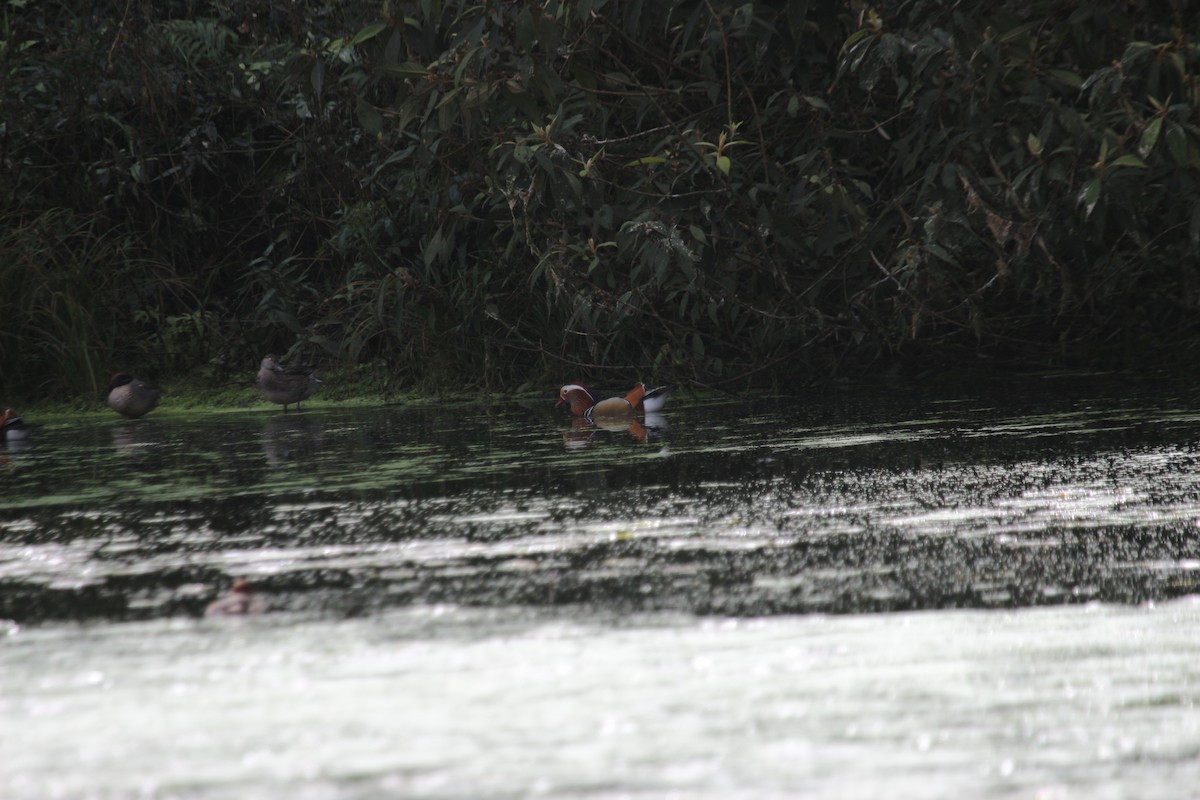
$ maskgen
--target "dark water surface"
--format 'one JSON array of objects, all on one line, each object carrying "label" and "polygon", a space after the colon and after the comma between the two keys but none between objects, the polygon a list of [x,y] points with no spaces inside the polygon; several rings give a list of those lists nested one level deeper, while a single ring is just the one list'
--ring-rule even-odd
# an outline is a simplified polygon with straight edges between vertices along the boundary
[{"label": "dark water surface", "polygon": [[1200,414],[1186,393],[1138,397],[1122,384],[1062,385],[1048,382],[974,397],[924,397],[911,390],[698,406],[680,402],[644,431],[575,429],[546,402],[499,407],[327,409],[287,415],[261,411],[55,425],[0,464],[0,616],[27,622],[50,619],[137,619],[195,613],[236,575],[250,576],[277,609],[318,609],[344,615],[418,603],[584,605],[594,609],[679,611],[732,615],[1022,606],[1090,600],[1137,602],[1192,593],[1200,586]]},{"label": "dark water surface", "polygon": [[[976,385],[969,392],[898,387],[788,399],[697,403],[678,396],[663,417],[609,431],[573,425],[546,400],[446,408],[317,408],[286,416],[276,410],[154,415],[134,423],[105,418],[50,424],[28,445],[0,451],[0,702],[0,797],[948,797],[1194,797],[1200,774],[1200,518],[1200,395],[1192,389],[1074,378]],[[202,620],[203,608],[238,575],[251,579],[270,609],[253,620]]]}]

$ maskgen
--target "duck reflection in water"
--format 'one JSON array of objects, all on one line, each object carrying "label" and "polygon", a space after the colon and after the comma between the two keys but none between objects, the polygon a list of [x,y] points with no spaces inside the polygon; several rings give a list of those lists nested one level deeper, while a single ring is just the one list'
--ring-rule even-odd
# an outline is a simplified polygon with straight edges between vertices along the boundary
[{"label": "duck reflection in water", "polygon": [[264,423],[262,439],[264,454],[268,463],[273,466],[279,466],[292,461],[310,456],[320,448],[323,437],[323,427],[304,416],[290,415],[271,417]]},{"label": "duck reflection in water", "polygon": [[238,578],[233,584],[229,593],[215,600],[208,605],[205,612],[206,617],[241,616],[262,614],[266,609],[266,605],[264,601],[252,593],[249,582],[244,578]]},{"label": "duck reflection in water", "polygon": [[569,451],[586,449],[591,447],[598,432],[627,433],[635,442],[643,443],[663,437],[669,429],[666,418],[663,414],[647,414],[640,419],[600,418],[591,419],[576,417],[572,419],[571,428],[563,433],[564,448]]},{"label": "duck reflection in water", "polygon": [[161,437],[159,427],[153,422],[132,423],[120,422],[112,427],[111,432],[112,443],[115,450],[125,453],[145,452],[147,448],[153,447],[161,443]]}]

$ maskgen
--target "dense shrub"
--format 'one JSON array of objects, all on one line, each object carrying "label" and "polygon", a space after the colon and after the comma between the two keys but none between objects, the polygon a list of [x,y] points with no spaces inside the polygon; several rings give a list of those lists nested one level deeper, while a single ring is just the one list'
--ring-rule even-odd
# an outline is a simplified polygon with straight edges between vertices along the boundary
[{"label": "dense shrub", "polygon": [[651,376],[714,383],[780,382],[905,359],[921,364],[1128,365],[1184,359],[1197,344],[1200,141],[1196,21],[1183,4],[1080,6],[1063,25],[1060,3],[1007,1],[972,10],[936,2],[858,4],[589,1],[404,3],[147,1],[78,10],[74,4],[10,4],[0,58],[0,279],[5,287],[0,343],[4,386],[94,388],[114,367],[245,372],[266,349],[352,362],[382,359],[404,380],[431,386],[515,386],[529,379]]}]

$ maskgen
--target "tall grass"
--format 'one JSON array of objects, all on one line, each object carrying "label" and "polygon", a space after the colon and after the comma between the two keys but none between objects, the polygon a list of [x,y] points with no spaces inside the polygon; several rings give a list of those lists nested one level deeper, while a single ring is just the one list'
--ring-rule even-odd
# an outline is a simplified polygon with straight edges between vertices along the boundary
[{"label": "tall grass", "polygon": [[138,310],[164,308],[186,291],[168,264],[140,252],[138,240],[120,229],[111,228],[100,214],[84,216],[61,209],[42,213],[31,219],[0,219],[0,285],[4,286],[7,300],[0,324],[0,365],[8,389],[31,393],[96,394],[114,371],[162,361],[166,354],[153,350],[154,329],[146,327],[147,318]]}]

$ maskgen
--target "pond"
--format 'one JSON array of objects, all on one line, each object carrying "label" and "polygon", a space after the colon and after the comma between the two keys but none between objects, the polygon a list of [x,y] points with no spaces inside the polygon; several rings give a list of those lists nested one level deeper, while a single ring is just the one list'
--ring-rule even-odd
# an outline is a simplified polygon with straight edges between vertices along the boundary
[{"label": "pond", "polygon": [[[434,797],[1188,797],[1200,780],[1200,445],[1200,404],[1193,388],[1071,377],[975,383],[969,391],[902,386],[822,392],[815,396],[702,402],[682,395],[646,422],[593,429],[554,412],[553,397],[441,407],[314,408],[157,413],[133,422],[98,417],[47,424],[29,443],[0,449],[0,673],[0,797]],[[248,577],[267,612],[247,618],[204,618],[204,608],[238,577]]]}]

